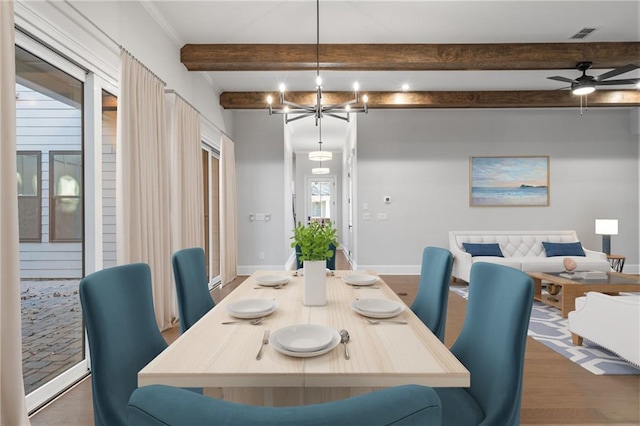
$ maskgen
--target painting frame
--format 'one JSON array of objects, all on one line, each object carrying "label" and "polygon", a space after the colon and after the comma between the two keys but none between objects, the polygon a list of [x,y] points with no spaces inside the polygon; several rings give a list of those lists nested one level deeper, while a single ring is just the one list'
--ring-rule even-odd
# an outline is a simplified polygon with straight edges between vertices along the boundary
[{"label": "painting frame", "polygon": [[469,207],[548,207],[550,203],[550,157],[541,155],[533,156],[469,156]]}]

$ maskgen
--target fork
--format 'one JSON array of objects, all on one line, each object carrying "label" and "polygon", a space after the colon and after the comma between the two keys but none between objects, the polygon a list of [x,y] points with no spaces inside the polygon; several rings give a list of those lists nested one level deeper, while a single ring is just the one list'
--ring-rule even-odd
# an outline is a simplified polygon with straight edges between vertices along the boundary
[{"label": "fork", "polygon": [[264,331],[263,337],[259,351],[256,356],[256,360],[260,360],[262,355],[262,353],[264,346],[268,344],[270,332],[268,329]]},{"label": "fork", "polygon": [[373,320],[367,319],[367,320],[370,324],[374,324],[374,325],[382,323],[404,324],[409,324],[405,321],[397,320]]},{"label": "fork", "polygon": [[247,322],[252,325],[257,325],[261,323],[266,317],[255,318],[257,319],[247,320],[236,320],[223,322],[220,324],[225,325],[239,323]]}]

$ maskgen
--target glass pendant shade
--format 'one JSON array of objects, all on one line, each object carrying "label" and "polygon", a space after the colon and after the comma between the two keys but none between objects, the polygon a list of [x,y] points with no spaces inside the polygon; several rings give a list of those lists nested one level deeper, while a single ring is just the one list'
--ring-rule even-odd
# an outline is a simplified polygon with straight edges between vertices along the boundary
[{"label": "glass pendant shade", "polygon": [[330,170],[329,168],[325,167],[318,167],[316,168],[312,168],[312,174],[329,174]]},{"label": "glass pendant shade", "polygon": [[328,161],[332,159],[332,153],[327,151],[313,151],[309,153],[309,160],[314,161]]}]

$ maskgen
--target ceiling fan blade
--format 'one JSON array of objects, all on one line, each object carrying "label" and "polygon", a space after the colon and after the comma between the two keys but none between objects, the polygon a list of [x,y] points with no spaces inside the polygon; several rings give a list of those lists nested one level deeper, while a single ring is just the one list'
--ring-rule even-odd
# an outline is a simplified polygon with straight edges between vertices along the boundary
[{"label": "ceiling fan blade", "polygon": [[615,69],[595,77],[596,81],[600,82],[606,79],[607,79],[636,69],[640,67],[634,64],[629,64],[617,68]]},{"label": "ceiling fan blade", "polygon": [[637,84],[640,80],[640,79],[635,78],[637,79],[622,79],[614,80],[600,81],[596,83],[598,86],[609,85],[620,85],[633,84]]},{"label": "ceiling fan blade", "polygon": [[546,77],[549,79],[562,82],[571,83],[573,84],[578,83],[577,81],[572,79],[560,76],[554,76],[550,77]]}]

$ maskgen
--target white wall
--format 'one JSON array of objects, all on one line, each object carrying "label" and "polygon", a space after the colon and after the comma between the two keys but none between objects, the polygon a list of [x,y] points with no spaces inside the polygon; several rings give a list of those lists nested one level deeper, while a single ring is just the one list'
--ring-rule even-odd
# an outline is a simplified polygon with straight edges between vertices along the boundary
[{"label": "white wall", "polygon": [[[629,110],[625,109],[591,109],[581,116],[576,109],[557,110],[434,110],[390,111],[372,110],[358,121],[358,206],[358,267],[375,269],[379,272],[418,272],[422,248],[428,245],[448,247],[447,234],[449,230],[548,230],[575,229],[586,248],[601,250],[601,237],[594,233],[595,218],[618,218],[620,234],[612,237],[612,253],[626,255],[627,261],[626,272],[637,272],[639,263],[638,158],[637,136],[632,135]],[[519,156],[547,154],[550,158],[550,207],[469,207],[469,156]],[[362,221],[362,203],[368,203],[372,221]],[[378,212],[387,213],[388,221],[376,220]],[[385,206],[382,198],[391,195],[392,203]]]}]

